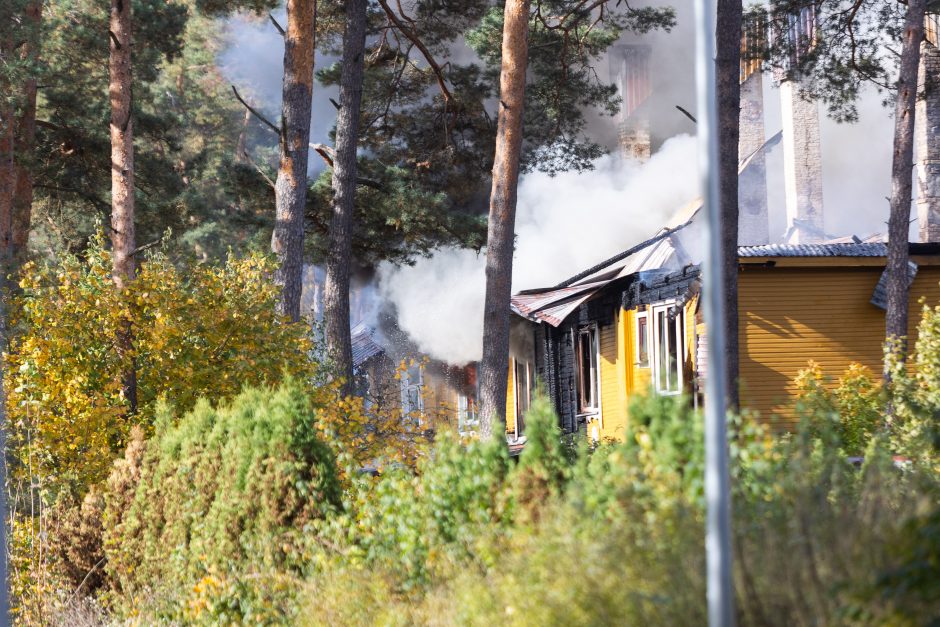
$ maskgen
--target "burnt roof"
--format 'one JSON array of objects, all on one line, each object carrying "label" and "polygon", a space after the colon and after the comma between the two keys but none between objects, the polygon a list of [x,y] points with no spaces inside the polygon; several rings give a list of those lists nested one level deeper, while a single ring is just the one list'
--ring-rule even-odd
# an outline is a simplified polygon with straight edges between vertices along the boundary
[{"label": "burnt roof", "polygon": [[353,361],[354,366],[360,366],[370,359],[385,352],[384,349],[375,342],[373,336],[373,330],[361,324],[351,330],[351,342]]}]

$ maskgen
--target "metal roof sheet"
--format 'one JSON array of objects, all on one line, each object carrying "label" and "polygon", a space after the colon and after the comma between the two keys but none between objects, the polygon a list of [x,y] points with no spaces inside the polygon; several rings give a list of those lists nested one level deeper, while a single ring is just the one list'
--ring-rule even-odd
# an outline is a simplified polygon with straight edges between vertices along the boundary
[{"label": "metal roof sheet", "polygon": [[584,301],[610,281],[606,280],[598,282],[583,284],[556,289],[548,289],[538,292],[530,290],[513,296],[511,300],[511,307],[518,314],[535,321],[546,322],[553,326],[557,326]]},{"label": "metal roof sheet", "polygon": [[529,290],[516,294],[511,300],[511,307],[517,314],[537,322],[545,322],[557,328],[573,311],[597,292],[617,279],[647,270],[659,269],[673,265],[676,251],[669,237],[638,251],[625,259],[618,265],[604,270],[598,274],[583,280],[588,281],[557,289]]},{"label": "metal roof sheet", "polygon": [[361,323],[352,329],[351,334],[351,341],[353,361],[354,366],[359,366],[374,357],[384,352],[384,349],[375,342],[373,336],[373,331]]},{"label": "metal roof sheet", "polygon": [[884,257],[887,253],[887,246],[883,243],[869,242],[871,243],[833,243],[811,244],[775,244],[739,247],[738,252],[739,257],[878,257]]}]

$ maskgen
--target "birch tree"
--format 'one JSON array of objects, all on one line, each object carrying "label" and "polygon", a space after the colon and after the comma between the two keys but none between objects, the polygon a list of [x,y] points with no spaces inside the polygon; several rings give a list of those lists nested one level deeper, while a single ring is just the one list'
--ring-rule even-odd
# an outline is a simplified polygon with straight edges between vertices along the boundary
[{"label": "birch tree", "polygon": [[353,220],[357,180],[357,152],[362,94],[365,39],[367,20],[367,0],[347,0],[345,4],[345,24],[338,114],[336,128],[336,155],[332,175],[332,216],[329,229],[324,298],[324,316],[328,353],[339,376],[344,379],[344,391],[348,394],[352,392],[353,372],[350,325],[350,309],[349,294]]},{"label": "birch tree", "polygon": [[274,279],[282,293],[277,306],[278,312],[293,321],[300,320],[300,300],[302,287],[304,220],[307,191],[307,177],[315,46],[316,0],[286,0],[287,23],[284,35],[284,72],[282,88],[282,111],[279,135],[279,164],[275,187],[275,223],[272,238],[272,250],[279,261]]}]

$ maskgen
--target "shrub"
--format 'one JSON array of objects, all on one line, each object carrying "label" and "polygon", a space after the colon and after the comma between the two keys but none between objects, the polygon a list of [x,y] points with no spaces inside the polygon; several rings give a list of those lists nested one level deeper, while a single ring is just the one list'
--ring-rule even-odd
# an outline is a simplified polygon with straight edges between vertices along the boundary
[{"label": "shrub", "polygon": [[289,380],[276,390],[248,389],[231,401],[214,407],[204,400],[177,422],[170,408],[162,407],[156,431],[139,460],[140,481],[129,492],[124,476],[135,473],[133,456],[114,470],[104,521],[107,571],[113,581],[113,606],[122,613],[146,610],[152,617],[205,622],[264,621],[280,615],[295,584],[307,571],[317,549],[318,527],[326,517],[340,509],[340,491],[332,451],[319,439],[315,425],[317,409],[296,382]]},{"label": "shrub", "polygon": [[[159,254],[142,264],[137,279],[120,295],[112,283],[110,255],[99,232],[83,259],[65,255],[57,264],[27,264],[20,283],[22,290],[16,305],[19,334],[14,338],[5,378],[8,397],[11,451],[17,463],[11,470],[19,478],[30,469],[48,482],[75,481],[83,490],[105,478],[112,461],[125,446],[130,428],[139,420],[149,430],[158,398],[165,396],[182,412],[191,409],[199,397],[228,398],[246,385],[276,384],[285,372],[305,380],[316,372],[306,325],[284,323],[275,313],[276,289],[268,279],[273,267],[264,257],[231,258],[222,266],[194,266],[181,271]],[[134,421],[126,420],[126,403],[121,393],[121,374],[132,358],[137,370],[139,408]],[[116,331],[125,317],[133,322],[134,345],[129,354],[115,350]]]},{"label": "shrub", "polygon": [[834,387],[830,385],[825,374],[817,363],[811,361],[806,369],[799,372],[795,380],[797,391],[798,410],[811,418],[805,426],[818,431],[831,429],[838,441],[833,443],[840,447],[850,456],[861,456],[877,431],[883,427],[884,401],[880,382],[875,381],[870,369],[858,364],[851,364]]}]

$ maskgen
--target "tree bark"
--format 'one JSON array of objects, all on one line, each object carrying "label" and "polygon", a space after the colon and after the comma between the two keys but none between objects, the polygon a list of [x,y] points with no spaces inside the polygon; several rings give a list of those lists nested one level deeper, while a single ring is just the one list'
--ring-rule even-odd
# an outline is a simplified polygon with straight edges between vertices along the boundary
[{"label": "tree bark", "polygon": [[[31,75],[24,83],[20,114],[16,118],[15,153],[15,177],[12,216],[12,241],[14,262],[21,262],[24,256],[31,226],[31,211],[33,199],[33,165],[32,160],[35,143],[36,124],[37,82],[35,75]],[[35,0],[26,6],[26,19],[30,26],[31,33],[28,41],[24,47],[24,54],[27,60],[34,63],[38,58],[40,39],[40,30],[42,0]]]},{"label": "tree bark", "polygon": [[737,254],[739,222],[738,183],[739,126],[740,118],[740,66],[742,19],[742,0],[718,0],[716,28],[716,81],[719,130],[719,165],[721,230],[719,235],[721,242],[721,260],[725,284],[720,287],[724,301],[725,318],[723,322],[726,346],[726,370],[725,375],[727,404],[729,411],[737,411],[739,404],[738,263]]},{"label": "tree bark", "polygon": [[484,336],[480,383],[481,408],[480,437],[486,439],[492,438],[497,423],[505,418],[509,353],[510,308],[515,215],[522,143],[525,85],[528,51],[528,25],[530,0],[505,0],[498,122],[489,215],[486,261],[486,288],[484,312]]},{"label": "tree bark", "polygon": [[279,142],[280,155],[277,179],[275,184],[276,218],[272,241],[272,250],[279,260],[274,280],[281,292],[277,305],[277,312],[295,322],[300,320],[300,301],[302,285],[303,259],[304,218],[307,190],[307,173],[313,82],[316,11],[316,0],[287,0],[287,27],[284,36],[284,74],[282,88],[282,112]]},{"label": "tree bark", "polygon": [[324,318],[328,353],[338,376],[343,379],[343,394],[353,393],[353,370],[350,325],[350,275],[352,230],[357,176],[357,151],[362,93],[365,38],[367,15],[367,0],[347,0],[345,4],[345,25],[339,107],[336,130],[336,156],[332,173],[333,211],[329,229],[329,243],[324,294]]},{"label": "tree bark", "polygon": [[[16,182],[14,148],[15,143],[14,108],[11,102],[0,107],[0,253],[5,264],[12,249],[12,221],[14,201],[15,180]],[[0,269],[6,275],[6,269]]]},{"label": "tree bark", "polygon": [[[131,51],[132,47],[132,20],[130,0],[111,0],[109,31],[110,46],[109,65],[109,91],[111,112],[110,125],[111,157],[111,200],[112,277],[117,288],[122,291],[135,277],[135,249],[134,158],[133,136]],[[128,319],[123,322],[117,338],[118,350],[127,361],[122,378],[123,391],[131,413],[136,412],[137,404],[136,370],[133,363],[133,338],[132,321]]]},{"label": "tree bark", "polygon": [[[906,340],[908,325],[909,290],[910,284],[908,274],[909,252],[909,231],[912,196],[914,125],[919,60],[924,31],[925,0],[909,0],[904,32],[899,73],[895,120],[894,147],[892,165],[892,192],[888,225],[886,340],[888,348],[903,362],[906,357]],[[891,382],[887,361],[884,372],[885,382]]]}]

